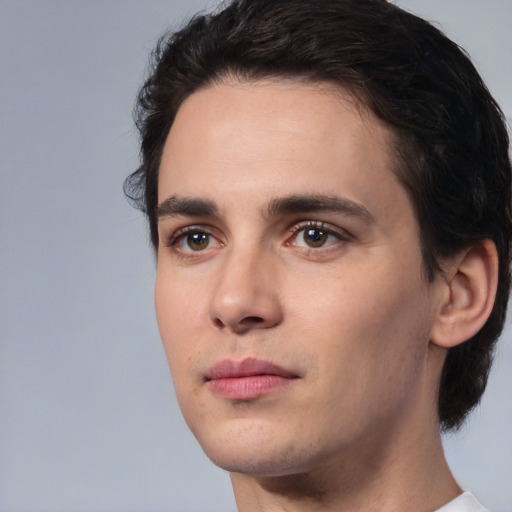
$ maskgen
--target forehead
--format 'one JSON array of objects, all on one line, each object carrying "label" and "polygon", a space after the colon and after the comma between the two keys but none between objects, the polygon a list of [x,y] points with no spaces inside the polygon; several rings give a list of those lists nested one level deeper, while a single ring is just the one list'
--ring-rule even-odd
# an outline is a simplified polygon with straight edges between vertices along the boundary
[{"label": "forehead", "polygon": [[227,202],[251,198],[256,192],[261,199],[271,200],[281,194],[341,194],[359,203],[373,205],[375,192],[390,199],[402,187],[394,175],[395,159],[393,148],[393,133],[389,127],[344,90],[329,84],[313,84],[290,81],[228,82],[212,86],[192,94],[181,106],[168,136],[162,156],[159,180],[159,202],[173,195],[181,195],[210,198]]},{"label": "forehead", "polygon": [[[388,149],[394,137],[391,128],[372,113],[366,105],[347,90],[328,82],[307,82],[290,79],[279,80],[273,79],[253,81],[226,80],[199,90],[186,98],[178,110],[176,117],[169,134],[166,146],[173,146],[173,139],[183,136],[190,137],[189,128],[197,133],[200,129],[203,134],[218,135],[218,141],[222,137],[231,139],[233,143],[238,142],[254,140],[263,132],[273,131],[277,133],[286,131],[290,139],[295,137],[295,142],[300,143],[301,137],[306,136],[319,150],[340,133],[371,137],[376,144],[381,144],[384,150]],[[203,141],[203,146],[216,140],[209,137]],[[239,131],[240,127],[245,127],[248,131]]]}]

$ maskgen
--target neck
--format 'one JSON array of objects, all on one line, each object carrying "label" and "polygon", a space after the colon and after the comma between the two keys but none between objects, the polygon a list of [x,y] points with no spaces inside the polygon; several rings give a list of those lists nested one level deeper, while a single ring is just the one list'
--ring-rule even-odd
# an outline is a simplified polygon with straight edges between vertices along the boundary
[{"label": "neck", "polygon": [[446,463],[439,434],[428,442],[415,436],[410,438],[410,446],[398,455],[392,450],[362,459],[360,450],[354,463],[354,457],[347,453],[345,460],[330,462],[307,473],[267,477],[233,473],[231,477],[237,505],[239,512],[275,512],[279,511],[296,512],[304,511],[313,512],[319,511],[368,512],[394,512],[408,510],[431,512],[457,496],[461,492]]}]

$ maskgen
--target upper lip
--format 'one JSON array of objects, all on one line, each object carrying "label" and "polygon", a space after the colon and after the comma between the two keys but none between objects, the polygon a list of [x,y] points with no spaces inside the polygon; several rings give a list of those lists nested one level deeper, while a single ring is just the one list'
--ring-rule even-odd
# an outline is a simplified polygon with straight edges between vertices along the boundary
[{"label": "upper lip", "polygon": [[226,359],[216,362],[208,371],[206,375],[206,380],[212,380],[228,378],[240,378],[261,375],[273,375],[288,378],[295,378],[297,375],[271,362],[254,358],[247,358],[239,361],[231,359]]}]

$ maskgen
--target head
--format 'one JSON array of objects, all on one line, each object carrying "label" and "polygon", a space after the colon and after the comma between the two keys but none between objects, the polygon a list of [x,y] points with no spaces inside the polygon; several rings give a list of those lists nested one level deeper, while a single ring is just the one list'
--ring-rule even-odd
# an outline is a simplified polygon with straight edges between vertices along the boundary
[{"label": "head", "polygon": [[241,0],[229,3],[216,13],[196,17],[181,31],[163,37],[156,48],[151,72],[138,97],[136,123],[141,135],[141,166],[125,181],[126,193],[148,217],[152,245],[159,246],[157,218],[159,172],[165,144],[180,108],[194,93],[234,81],[247,84],[268,80],[291,81],[305,85],[319,84],[345,91],[362,110],[367,110],[390,130],[389,149],[393,156],[392,171],[408,196],[418,225],[422,262],[422,279],[428,284],[444,271],[443,262],[479,242],[490,239],[496,247],[499,261],[499,277],[494,306],[484,326],[469,339],[449,349],[440,378],[438,393],[438,416],[443,429],[459,427],[467,414],[478,402],[485,388],[495,343],[503,327],[509,290],[509,242],[511,234],[510,187],[511,168],[508,152],[508,137],[502,114],[465,53],[432,25],[383,0]]}]

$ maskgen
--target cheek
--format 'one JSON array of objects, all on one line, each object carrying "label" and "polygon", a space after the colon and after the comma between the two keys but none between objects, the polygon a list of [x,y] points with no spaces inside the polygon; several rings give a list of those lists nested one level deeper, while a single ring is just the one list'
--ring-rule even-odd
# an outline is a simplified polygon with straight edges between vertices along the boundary
[{"label": "cheek", "polygon": [[[402,278],[391,281],[384,279],[380,290],[369,290],[358,297],[362,300],[366,297],[367,309],[354,312],[355,331],[360,344],[356,357],[362,362],[357,369],[359,382],[363,383],[361,402],[369,404],[388,403],[387,407],[379,406],[384,414],[386,410],[396,411],[395,407],[405,404],[420,384],[428,353],[429,333],[430,329],[427,298],[423,291],[423,283],[415,279],[415,274],[404,274]],[[393,286],[383,286],[392,281]]]},{"label": "cheek", "polygon": [[186,294],[181,291],[187,288],[180,285],[179,281],[162,271],[157,270],[155,290],[155,307],[158,326],[160,334],[173,377],[179,372],[180,368],[188,368],[187,362],[200,342],[201,336],[201,326],[204,322],[204,311],[199,300],[200,294],[190,288]]},{"label": "cheek", "polygon": [[[308,284],[309,294],[301,299],[300,310],[295,310],[294,315],[306,340],[315,341],[309,345],[313,353],[319,358],[317,371],[319,375],[331,375],[335,382],[350,379],[376,391],[385,382],[396,382],[398,386],[417,372],[423,356],[427,354],[430,327],[429,302],[421,274],[421,268],[417,265],[381,265],[375,260],[373,265],[366,265],[362,268],[354,267],[343,269],[335,279],[312,279]],[[297,289],[292,295],[297,298],[301,296]]]}]

